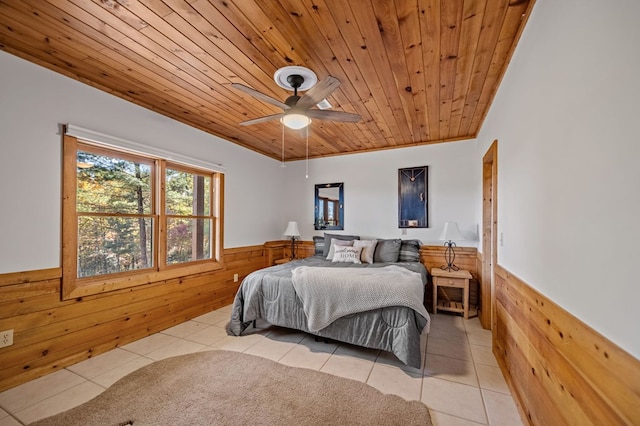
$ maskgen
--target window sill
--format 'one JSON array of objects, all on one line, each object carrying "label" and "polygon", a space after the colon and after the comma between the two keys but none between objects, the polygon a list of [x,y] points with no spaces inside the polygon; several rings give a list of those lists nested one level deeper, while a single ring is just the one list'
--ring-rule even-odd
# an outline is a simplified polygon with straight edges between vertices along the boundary
[{"label": "window sill", "polygon": [[223,269],[223,264],[219,262],[212,262],[210,263],[201,263],[193,265],[181,267],[174,267],[161,271],[148,270],[148,272],[140,271],[123,275],[121,274],[116,277],[106,277],[104,276],[97,278],[74,280],[72,279],[67,281],[63,274],[62,296],[62,300],[66,300],[94,295],[146,285],[177,278],[211,272]]}]

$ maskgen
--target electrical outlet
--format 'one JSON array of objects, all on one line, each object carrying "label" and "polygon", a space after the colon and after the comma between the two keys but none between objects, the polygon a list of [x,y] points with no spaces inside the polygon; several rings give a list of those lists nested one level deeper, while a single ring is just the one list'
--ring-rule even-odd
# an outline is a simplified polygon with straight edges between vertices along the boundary
[{"label": "electrical outlet", "polygon": [[234,281],[234,282],[238,282],[239,278],[238,273],[235,273],[233,277]]},{"label": "electrical outlet", "polygon": [[13,329],[9,330],[7,330],[0,332],[0,348],[9,346],[13,345]]}]

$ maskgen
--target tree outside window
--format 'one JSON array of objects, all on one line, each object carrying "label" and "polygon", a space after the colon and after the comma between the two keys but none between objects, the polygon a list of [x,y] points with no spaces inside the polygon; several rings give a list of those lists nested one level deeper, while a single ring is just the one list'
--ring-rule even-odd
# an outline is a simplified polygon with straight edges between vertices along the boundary
[{"label": "tree outside window", "polygon": [[221,174],[172,163],[166,160],[128,153],[83,142],[65,135],[64,153],[63,200],[63,296],[69,297],[106,291],[147,283],[154,277],[159,279],[221,268],[215,248],[220,247],[219,230],[221,225],[218,213],[220,188],[223,178]]}]

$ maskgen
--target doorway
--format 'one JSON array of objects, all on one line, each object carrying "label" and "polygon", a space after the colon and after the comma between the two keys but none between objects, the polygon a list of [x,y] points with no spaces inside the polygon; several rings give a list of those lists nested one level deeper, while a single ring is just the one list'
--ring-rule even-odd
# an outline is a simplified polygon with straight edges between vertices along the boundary
[{"label": "doorway", "polygon": [[480,291],[480,307],[479,318],[483,328],[494,330],[495,320],[495,281],[494,268],[497,263],[497,152],[497,141],[495,139],[483,157],[483,192],[482,215],[482,267]]}]

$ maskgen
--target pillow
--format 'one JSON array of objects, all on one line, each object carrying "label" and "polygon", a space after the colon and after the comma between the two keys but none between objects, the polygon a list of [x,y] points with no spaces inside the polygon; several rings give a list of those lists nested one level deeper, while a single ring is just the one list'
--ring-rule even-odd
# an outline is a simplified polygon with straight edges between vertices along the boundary
[{"label": "pillow", "polygon": [[374,262],[397,262],[398,260],[401,244],[401,239],[389,239],[387,240],[379,240],[375,249],[374,258]]},{"label": "pillow", "polygon": [[360,236],[346,235],[331,234],[325,233],[324,236],[324,242],[325,244],[323,250],[323,255],[325,258],[327,257],[332,244],[331,240],[333,239],[342,240],[353,240],[360,239]]},{"label": "pillow", "polygon": [[357,248],[362,246],[361,258],[362,263],[369,263],[369,264],[374,262],[374,256],[375,248],[377,244],[377,240],[353,240],[353,247]]},{"label": "pillow", "polygon": [[335,250],[337,247],[342,246],[353,246],[353,241],[355,240],[332,240],[331,248],[330,249],[328,254],[326,258],[326,260],[332,260],[334,256]]},{"label": "pillow", "polygon": [[313,236],[313,240],[315,249],[314,255],[321,255],[323,254],[324,246],[324,241],[325,241],[324,237],[320,236]]},{"label": "pillow", "polygon": [[420,262],[420,248],[421,242],[418,240],[402,240],[399,254],[398,258],[398,262]]},{"label": "pillow", "polygon": [[361,255],[362,247],[357,248],[352,246],[339,246],[335,245],[335,252],[333,257],[332,262],[337,262],[354,263],[358,264],[362,263],[360,259]]}]

